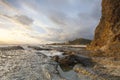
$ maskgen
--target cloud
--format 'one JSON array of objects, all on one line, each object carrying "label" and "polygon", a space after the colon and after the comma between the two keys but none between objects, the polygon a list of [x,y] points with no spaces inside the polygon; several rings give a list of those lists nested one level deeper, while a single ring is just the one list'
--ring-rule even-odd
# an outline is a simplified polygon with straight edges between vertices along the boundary
[{"label": "cloud", "polygon": [[8,2],[9,1],[11,0],[0,0],[0,14],[2,14],[12,16],[18,14],[20,14],[20,11],[13,6],[13,5]]},{"label": "cloud", "polygon": [[[6,32],[6,35],[9,34],[9,36],[14,35],[10,38],[12,42],[13,41],[15,40],[22,43],[26,43],[24,42],[30,43],[34,42],[38,43],[43,42],[41,43],[58,42],[63,42],[68,40],[72,40],[80,37],[92,39],[93,37],[94,30],[98,23],[101,15],[101,0],[91,0],[93,1],[87,0],[1,0],[0,3],[0,15],[1,13],[0,22],[1,22],[0,25],[2,26],[0,29],[1,30],[4,32]],[[23,40],[19,39],[23,37],[26,38]],[[0,37],[2,36],[3,37],[1,34]]]},{"label": "cloud", "polygon": [[66,20],[67,16],[63,13],[57,11],[53,11],[55,12],[49,14],[48,16],[50,20],[51,20],[55,23],[61,25],[66,25]]},{"label": "cloud", "polygon": [[18,20],[21,24],[27,25],[31,25],[33,22],[34,21],[30,18],[24,15],[19,15],[21,16],[16,15],[15,17],[17,21]]}]

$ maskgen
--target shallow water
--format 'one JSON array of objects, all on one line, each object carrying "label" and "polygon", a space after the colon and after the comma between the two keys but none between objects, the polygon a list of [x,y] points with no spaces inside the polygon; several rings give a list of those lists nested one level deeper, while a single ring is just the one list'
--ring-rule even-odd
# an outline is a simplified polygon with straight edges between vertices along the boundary
[{"label": "shallow water", "polygon": [[41,52],[43,54],[47,56],[52,56],[50,57],[57,56],[62,56],[63,52],[61,52],[54,50],[49,51],[45,50],[42,50],[37,52]]}]

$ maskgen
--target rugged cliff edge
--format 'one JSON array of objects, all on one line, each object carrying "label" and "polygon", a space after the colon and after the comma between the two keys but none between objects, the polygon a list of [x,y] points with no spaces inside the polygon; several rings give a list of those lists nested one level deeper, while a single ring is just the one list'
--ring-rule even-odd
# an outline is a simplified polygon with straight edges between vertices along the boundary
[{"label": "rugged cliff edge", "polygon": [[120,53],[120,0],[103,0],[102,3],[102,14],[100,22],[95,31],[95,35],[94,39],[90,45],[89,44],[88,49],[96,51],[99,50],[110,54],[110,53],[119,55]]}]

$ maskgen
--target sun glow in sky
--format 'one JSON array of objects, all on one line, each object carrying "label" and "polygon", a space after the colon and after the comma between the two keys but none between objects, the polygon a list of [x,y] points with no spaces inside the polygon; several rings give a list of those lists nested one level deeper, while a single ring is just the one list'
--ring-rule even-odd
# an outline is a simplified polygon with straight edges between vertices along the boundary
[{"label": "sun glow in sky", "polygon": [[94,30],[98,23],[101,15],[101,0],[0,0],[0,44],[41,44],[55,42],[63,42],[68,40],[72,40],[78,38],[86,38],[91,39],[93,38]]}]

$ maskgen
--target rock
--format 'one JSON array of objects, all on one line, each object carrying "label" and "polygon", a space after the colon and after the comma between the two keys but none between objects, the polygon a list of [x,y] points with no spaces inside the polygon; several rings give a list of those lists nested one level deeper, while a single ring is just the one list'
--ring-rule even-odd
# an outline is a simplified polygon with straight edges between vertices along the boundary
[{"label": "rock", "polygon": [[60,67],[65,71],[71,70],[74,66],[74,65],[79,63],[80,64],[85,67],[92,67],[94,63],[93,63],[91,59],[86,57],[75,55],[68,55],[66,56],[65,56],[61,58],[58,56],[54,56],[53,59],[60,64]]},{"label": "rock", "polygon": [[1,52],[2,51],[11,50],[24,50],[24,48],[20,46],[10,46],[6,47],[0,47]]},{"label": "rock", "polygon": [[64,51],[63,55],[72,55],[77,54],[73,51],[67,50],[68,51]]},{"label": "rock", "polygon": [[35,46],[28,46],[28,48],[31,48],[35,50],[50,50],[52,49],[43,48]]},{"label": "rock", "polygon": [[52,58],[54,61],[58,62],[59,58],[59,56],[53,56]]},{"label": "rock", "polygon": [[[82,76],[80,75],[84,75],[85,78],[85,76],[89,78],[89,80],[107,80],[102,77],[96,74],[90,69],[84,67],[80,64],[76,64],[73,69],[76,73],[77,72],[80,77]],[[85,80],[87,80],[86,78]]]},{"label": "rock", "polygon": [[103,0],[102,3],[102,14],[99,25],[97,27],[95,31],[95,35],[94,39],[90,45],[89,44],[88,49],[96,51],[96,50],[100,50],[104,52],[109,54],[112,53],[114,54],[112,55],[118,54],[116,55],[120,55],[120,0]]},{"label": "rock", "polygon": [[[44,55],[40,53],[35,54],[37,53],[33,51],[19,50],[13,50],[9,51],[0,51],[0,80],[66,80],[60,76],[57,69],[58,64],[50,59],[51,58],[47,57]],[[12,58],[9,58],[10,57]]]}]

